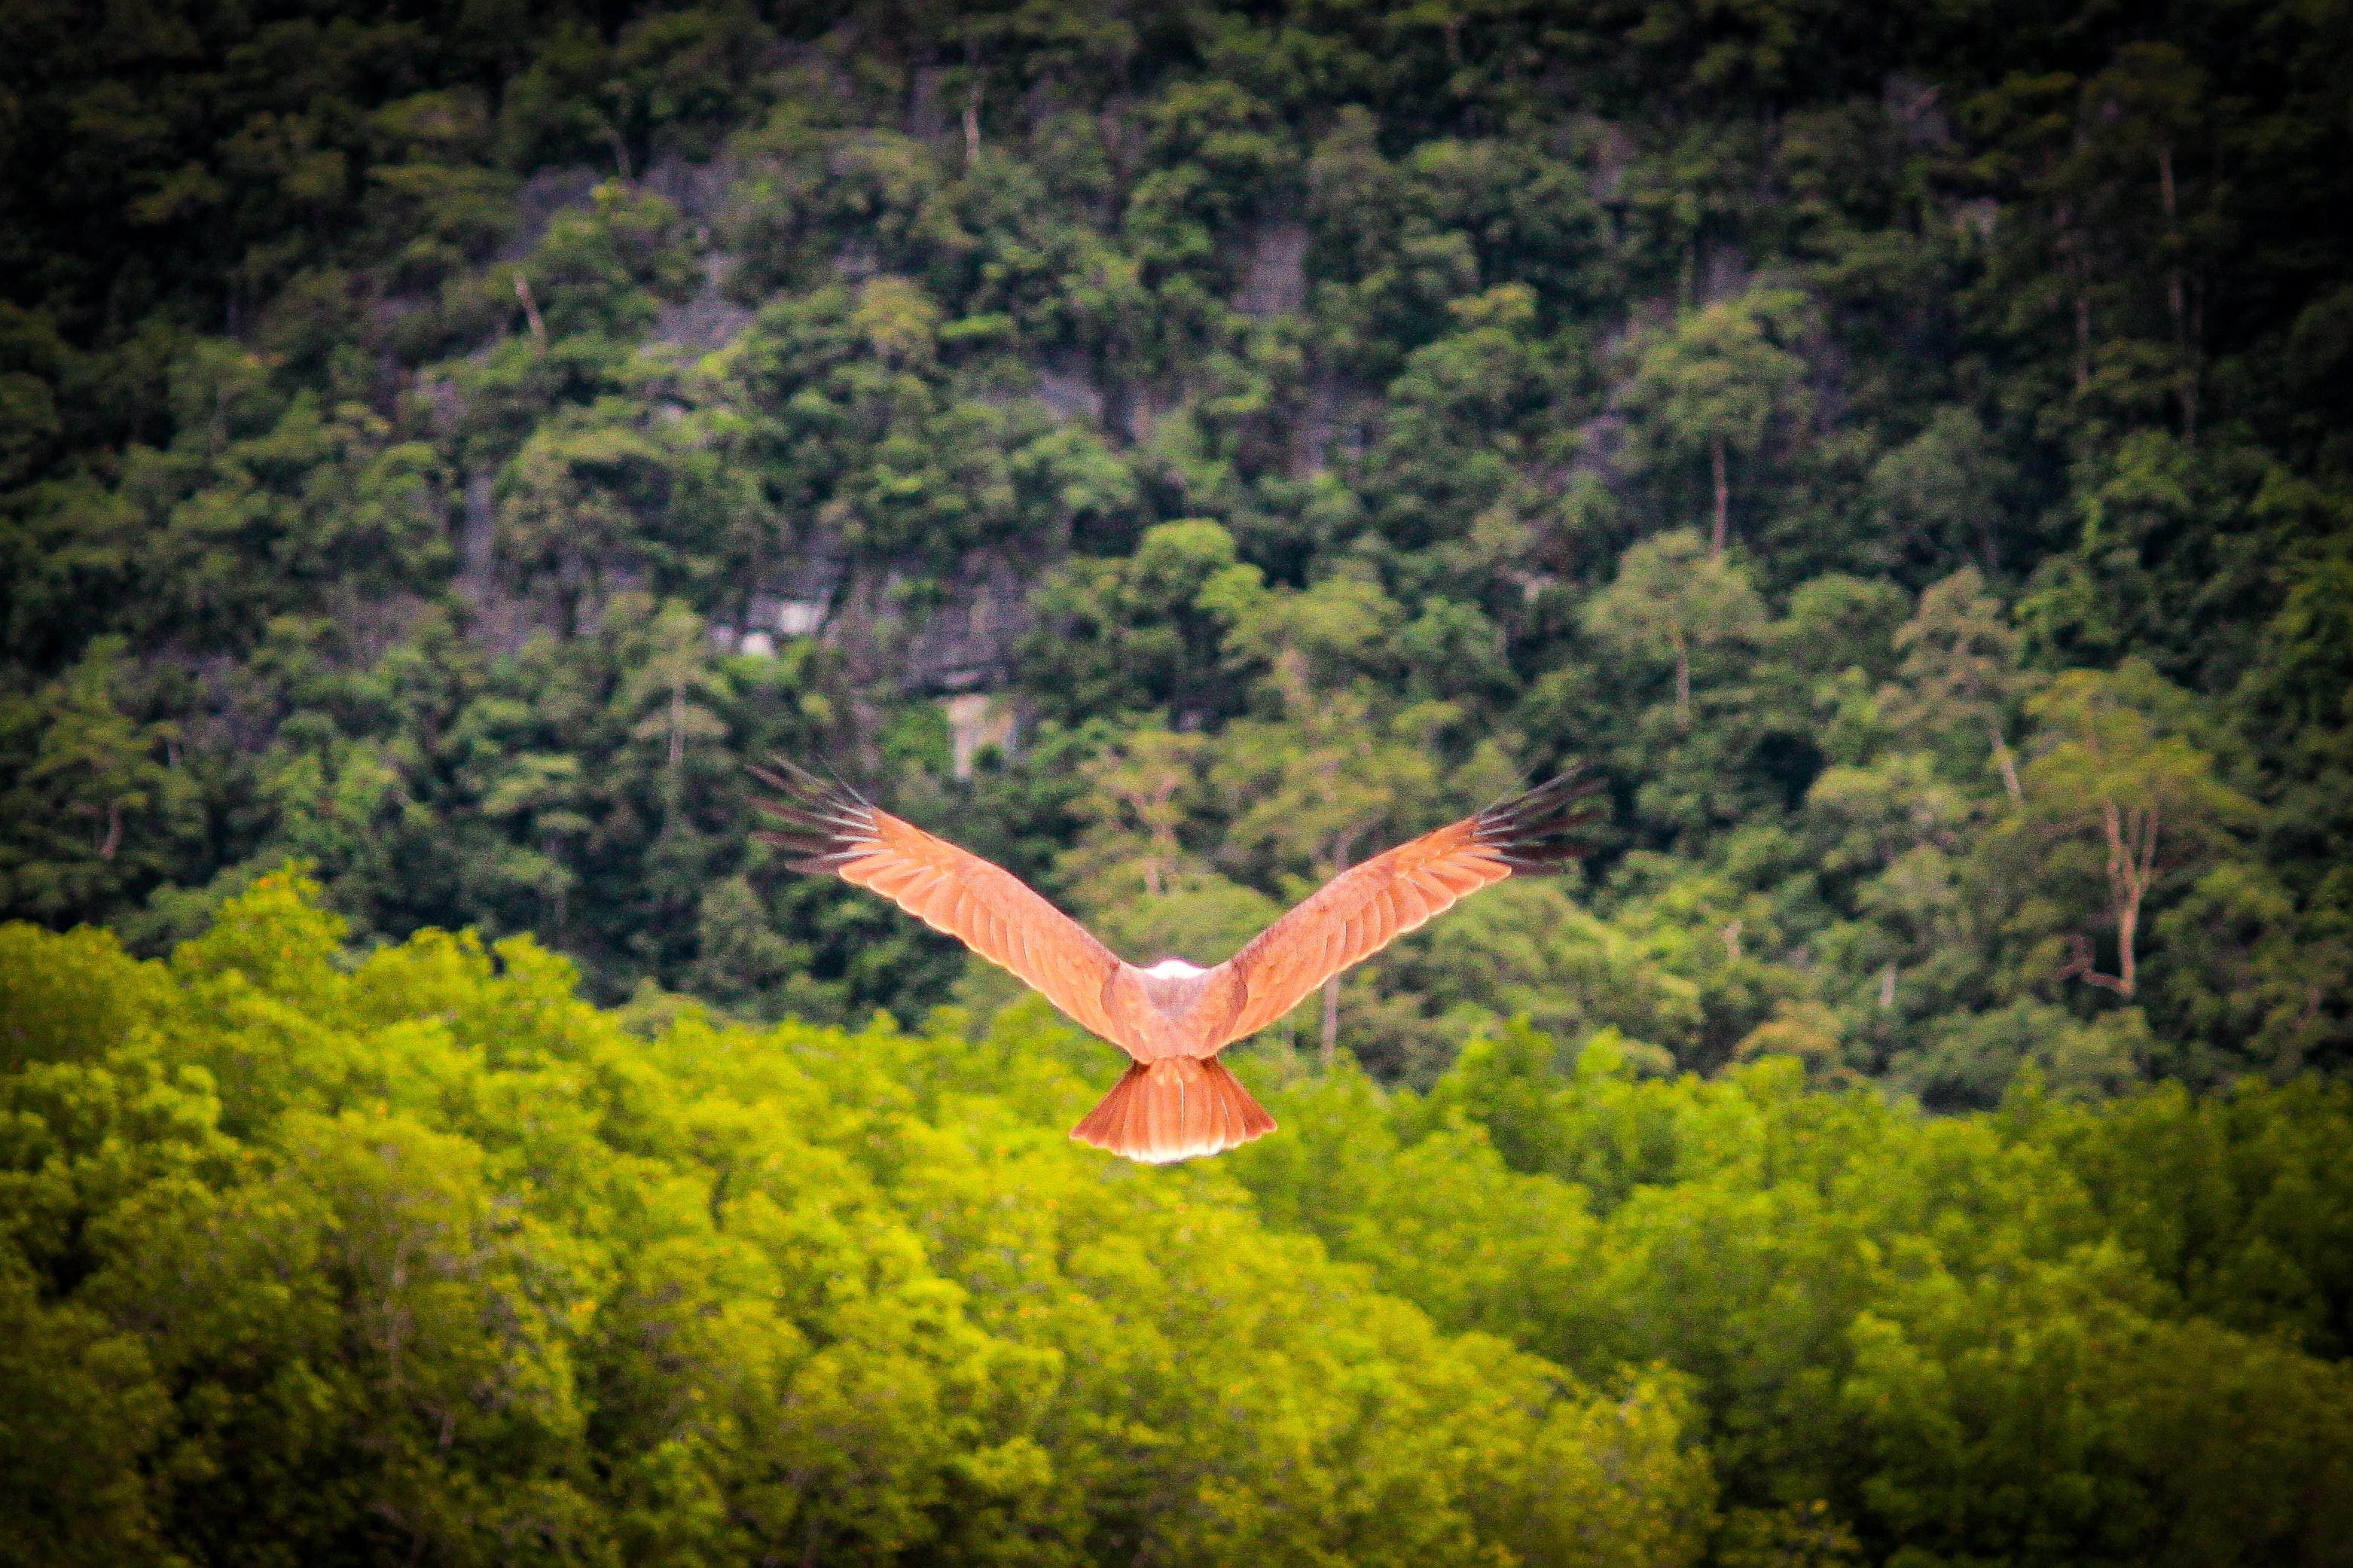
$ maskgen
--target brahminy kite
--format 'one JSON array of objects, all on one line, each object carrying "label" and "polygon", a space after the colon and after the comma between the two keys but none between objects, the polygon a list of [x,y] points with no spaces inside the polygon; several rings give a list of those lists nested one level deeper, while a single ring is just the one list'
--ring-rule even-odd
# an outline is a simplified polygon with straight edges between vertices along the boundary
[{"label": "brahminy kite", "polygon": [[779,771],[752,770],[778,797],[754,803],[783,827],[759,837],[789,851],[794,870],[832,873],[881,895],[1024,981],[1082,1026],[1125,1051],[1134,1060],[1124,1077],[1071,1134],[1077,1141],[1141,1163],[1159,1163],[1216,1153],[1271,1132],[1277,1124],[1217,1058],[1222,1049],[1273,1024],[1332,977],[1477,890],[1514,875],[1552,870],[1579,852],[1569,832],[1591,815],[1583,802],[1599,786],[1568,773],[1346,869],[1214,969],[1170,958],[1146,968],[1129,963],[1010,873],[876,807],[849,788],[780,761]]}]

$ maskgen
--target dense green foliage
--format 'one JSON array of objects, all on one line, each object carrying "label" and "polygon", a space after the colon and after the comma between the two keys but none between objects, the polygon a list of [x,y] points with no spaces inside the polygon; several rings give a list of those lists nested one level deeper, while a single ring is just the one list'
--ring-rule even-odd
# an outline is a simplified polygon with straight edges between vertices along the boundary
[{"label": "dense green foliage", "polygon": [[105,932],[0,931],[0,1562],[31,1563],[1493,1563],[1624,1565],[2344,1563],[2353,1537],[2352,1094],[2316,1080],[2199,1101],[2172,1088],[2098,1110],[2021,1094],[2001,1116],[1927,1121],[1866,1090],[1811,1090],[1788,1058],[1703,1079],[1639,1080],[1606,1042],[1559,1074],[1549,1044],[1525,1028],[1478,1038],[1429,1095],[1287,1071],[1282,1052],[1244,1053],[1284,1133],[1214,1163],[1148,1171],[1076,1147],[1063,1131],[1098,1090],[1111,1054],[1031,1002],[974,1036],[949,1012],[922,1032],[721,1026],[698,1007],[610,1014],[575,999],[571,966],[523,937],[496,946],[431,931],[355,962],[301,883],[265,879],[165,963],[132,960]]},{"label": "dense green foliage", "polygon": [[1576,757],[1606,773],[1615,812],[1588,887],[1499,896],[1353,979],[1339,1040],[1383,1078],[1430,1083],[1472,1021],[1525,1014],[1566,1040],[1616,1027],[1632,1061],[1708,1071],[1770,1048],[1950,1108],[1993,1105],[2023,1062],[2057,1092],[2095,1098],[2155,1075],[2204,1086],[2346,1064],[2353,946],[2353,173],[2336,152],[2353,81],[2353,25],[2339,4],[2109,8],[1572,5],[612,8],[13,4],[0,21],[0,911],[60,927],[100,920],[159,954],[263,870],[303,859],[366,944],[428,927],[537,932],[611,1003],[654,984],[755,1019],[914,1017],[953,993],[962,956],[849,890],[786,877],[749,837],[742,761],[774,749],[828,760],[1145,947],[1203,961],[1333,867]]},{"label": "dense green foliage", "polygon": [[[2353,12],[2340,0],[2108,5],[1520,3],[543,5],[535,0],[10,0],[0,7],[0,1562],[1482,1563],[1971,1565],[2344,1563],[2353,1489]],[[1314,1006],[1241,1053],[1285,1132],[1205,1168],[1141,1173],[1067,1146],[1108,1055],[875,899],[783,870],[750,833],[746,760],[819,760],[1039,884],[1132,955],[1214,962],[1321,877],[1574,760],[1603,776],[1608,809],[1582,877],[1493,889],[1351,974],[1336,1000],[1336,1068],[1309,1070]]]},{"label": "dense green foliage", "polygon": [[0,1379],[6,1562],[1214,1563],[1504,1561],[1649,1567],[1690,1562],[1713,1517],[1706,1462],[1682,1439],[1689,1395],[1662,1372],[1613,1378],[1605,1396],[1492,1335],[1448,1335],[1308,1241],[1261,1227],[1229,1177],[1213,1171],[1169,1181],[1075,1152],[1057,1123],[1088,1093],[1038,1029],[981,1045],[891,1032],[728,1031],[690,1016],[647,1041],[572,997],[569,966],[522,938],[496,951],[433,932],[341,971],[334,922],[267,880],[166,967],[136,965],[100,934],[0,933],[0,1002],[8,1019]]}]

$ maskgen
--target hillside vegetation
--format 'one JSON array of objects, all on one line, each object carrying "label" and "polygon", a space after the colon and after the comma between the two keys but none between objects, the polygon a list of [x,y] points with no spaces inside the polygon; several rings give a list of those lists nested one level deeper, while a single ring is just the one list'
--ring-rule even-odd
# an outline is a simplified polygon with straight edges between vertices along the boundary
[{"label": "hillside vegetation", "polygon": [[262,870],[303,860],[365,946],[427,927],[536,932],[609,1002],[652,984],[753,1019],[913,1017],[952,994],[962,955],[849,889],[786,877],[749,837],[743,761],[775,750],[826,761],[1092,917],[1135,954],[1208,962],[1333,868],[1573,760],[1606,774],[1613,810],[1586,885],[1494,894],[1350,981],[1335,1042],[1387,1079],[1430,1083],[1472,1020],[1525,1015],[1567,1046],[1609,1027],[1646,1071],[1795,1052],[1827,1079],[1881,1079],[1942,1109],[1992,1105],[2024,1062],[2065,1095],[2342,1068],[2353,957],[2353,553],[2344,410],[2353,388],[2353,171],[2340,153],[2353,34],[2334,7],[2105,9],[1609,6],[825,8],[111,7],[24,0],[1,23],[0,383],[9,408],[0,468],[0,910],[58,927],[98,920],[160,953]]},{"label": "hillside vegetation", "polygon": [[355,1563],[1556,1564],[1587,1567],[2345,1563],[2352,1537],[2353,1095],[2314,1081],[2198,1102],[2174,1089],[2098,1111],[2022,1097],[2000,1117],[1923,1121],[1867,1090],[1812,1091],[1786,1058],[1667,1084],[1595,1047],[1564,1082],[1526,1031],[1476,1041],[1430,1096],[1382,1092],[1353,1070],[1286,1081],[1280,1052],[1246,1047],[1244,1066],[1286,1128],[1234,1156],[1155,1171],[1075,1147],[1064,1131],[1100,1090],[1112,1054],[1030,1003],[973,1040],[952,1014],[920,1033],[612,1015],[574,999],[570,966],[533,943],[423,934],[348,966],[340,922],[273,878],[167,963],[137,963],[103,933],[0,930],[0,1562],[47,1564]]},{"label": "hillside vegetation", "polygon": [[[11,0],[0,8],[0,1563],[1548,1563],[1639,1568],[2347,1564],[2353,1534],[2353,13],[2339,0],[1877,6],[1794,1],[571,5],[528,0]],[[1071,1148],[1064,1131],[1111,1080],[1112,1053],[875,898],[786,869],[754,838],[747,762],[813,761],[1034,882],[1132,958],[1214,961],[1339,868],[1571,764],[1606,785],[1583,868],[1472,898],[1235,1055],[1284,1131],[1200,1167],[1145,1171]]]}]

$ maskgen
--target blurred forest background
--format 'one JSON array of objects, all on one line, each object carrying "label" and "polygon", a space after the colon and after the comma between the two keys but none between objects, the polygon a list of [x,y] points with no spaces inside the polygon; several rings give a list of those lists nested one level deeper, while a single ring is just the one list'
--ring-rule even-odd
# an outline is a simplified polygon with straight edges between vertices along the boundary
[{"label": "blurred forest background", "polygon": [[[2353,9],[2340,0],[1859,7],[1826,0],[575,6],[519,0],[0,3],[0,1561],[2052,1563],[2347,1562],[2353,1479]],[[834,880],[792,877],[750,838],[747,760],[818,761],[1037,884],[1133,957],[1214,961],[1336,868],[1576,761],[1609,786],[1582,876],[1494,889],[1349,976],[1328,1041],[1314,1007],[1243,1054],[1286,1132],[1202,1172],[1109,1173],[1058,1144],[1110,1062],[962,951]]]}]

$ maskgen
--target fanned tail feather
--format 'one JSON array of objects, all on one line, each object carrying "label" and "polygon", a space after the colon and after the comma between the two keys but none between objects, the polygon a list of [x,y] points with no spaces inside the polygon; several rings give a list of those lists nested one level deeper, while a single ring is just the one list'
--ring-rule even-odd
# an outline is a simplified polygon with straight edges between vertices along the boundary
[{"label": "fanned tail feather", "polygon": [[1222,1064],[1212,1058],[1176,1058],[1134,1065],[1102,1102],[1071,1131],[1073,1140],[1141,1163],[1160,1163],[1213,1154],[1253,1140],[1275,1130],[1276,1122]]}]

